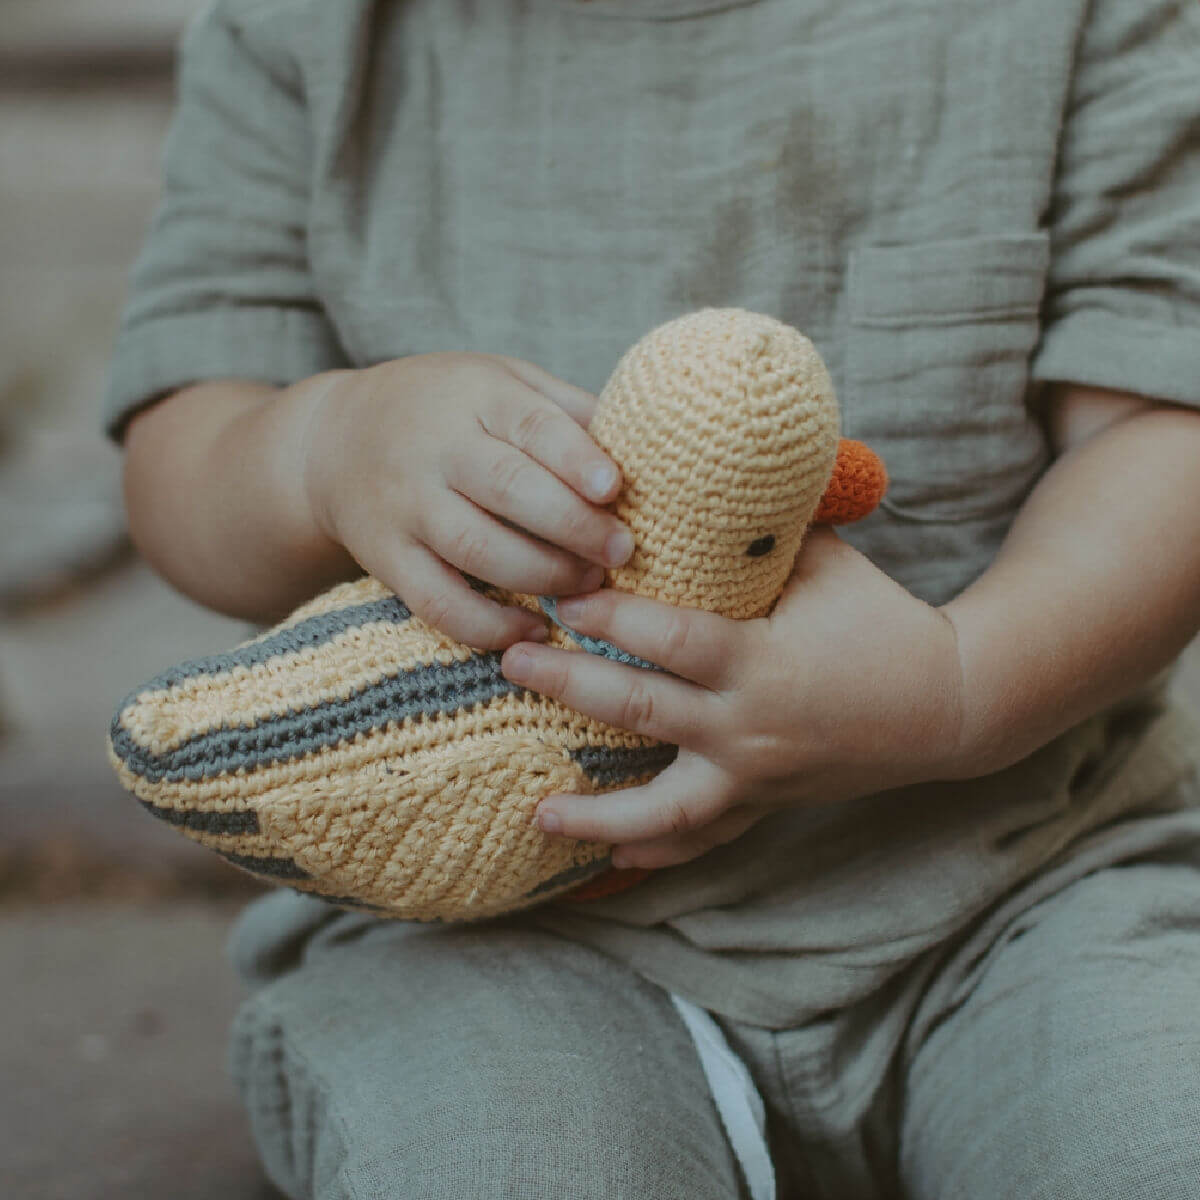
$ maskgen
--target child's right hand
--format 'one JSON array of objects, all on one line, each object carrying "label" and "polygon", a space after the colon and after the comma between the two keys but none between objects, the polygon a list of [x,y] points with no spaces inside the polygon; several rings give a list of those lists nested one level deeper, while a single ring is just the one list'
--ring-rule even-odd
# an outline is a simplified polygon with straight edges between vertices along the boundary
[{"label": "child's right hand", "polygon": [[633,551],[633,535],[602,506],[617,497],[621,484],[618,467],[584,432],[596,399],[523,360],[479,353],[437,353],[418,355],[339,375],[307,414],[302,467],[305,490],[316,526],[346,549],[363,568],[398,593],[417,617],[476,649],[500,649],[520,640],[545,637],[545,624],[526,610],[498,605],[472,589],[460,571],[516,592],[562,595],[593,590],[603,582],[603,567],[621,565]]}]

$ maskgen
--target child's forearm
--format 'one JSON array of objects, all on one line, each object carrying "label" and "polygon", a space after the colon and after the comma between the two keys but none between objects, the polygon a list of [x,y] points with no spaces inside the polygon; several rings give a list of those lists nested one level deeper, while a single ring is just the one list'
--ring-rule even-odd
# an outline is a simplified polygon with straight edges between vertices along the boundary
[{"label": "child's forearm", "polygon": [[203,604],[235,616],[264,622],[278,617],[328,585],[359,572],[347,551],[317,528],[295,464],[301,460],[307,411],[342,373],[330,373],[281,389],[239,380],[208,382],[181,390],[135,418],[126,436],[125,479],[126,504],[133,540],[155,568],[184,593]]},{"label": "child's forearm", "polygon": [[1057,397],[1058,425],[1066,431],[1064,452],[1030,495],[993,565],[969,588],[942,609],[957,631],[963,675],[963,749],[972,774],[998,769],[1023,757],[1059,733],[1144,683],[1168,664],[1200,629],[1200,414],[1081,388],[1062,388]]}]

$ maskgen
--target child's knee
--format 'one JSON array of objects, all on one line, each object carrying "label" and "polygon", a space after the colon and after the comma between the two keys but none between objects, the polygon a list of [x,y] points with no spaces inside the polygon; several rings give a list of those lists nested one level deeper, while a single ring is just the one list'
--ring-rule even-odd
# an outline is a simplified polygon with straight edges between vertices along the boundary
[{"label": "child's knee", "polygon": [[1158,1078],[1152,1062],[1142,1071],[1130,1070],[1127,1059],[1122,1066],[1096,1075],[1085,1071],[1055,1086],[1011,1099],[1007,1106],[967,1105],[958,1120],[943,1110],[942,1118],[909,1122],[903,1141],[902,1170],[907,1195],[917,1200],[1056,1200],[1063,1197],[1104,1197],[1110,1200],[1192,1200],[1200,1174],[1200,1144],[1198,1118],[1200,1098],[1193,1083],[1190,1099],[1173,1091],[1180,1076]]},{"label": "child's knee", "polygon": [[262,992],[243,1003],[236,1016],[230,1043],[230,1070],[248,1116],[251,1132],[264,1168],[271,1181],[292,1200],[337,1195],[324,1186],[347,1155],[338,1123],[329,1119],[327,1091],[312,1071],[308,1061],[289,1040],[281,1015]]},{"label": "child's knee", "polygon": [[1200,945],[1194,916],[1200,897],[1200,875],[1189,867],[1150,862],[1092,873],[1026,911],[973,969],[949,1006],[933,1022],[908,1071],[902,1142],[903,1172],[913,1198],[989,1200],[1099,1196],[1120,1200],[1187,1200],[1195,1195],[1200,1172],[1200,1019],[1194,1000]]},{"label": "child's knee", "polygon": [[485,1042],[419,1037],[419,1022],[407,1023],[399,1006],[389,1022],[391,1037],[364,1036],[360,1050],[343,1029],[313,1027],[300,980],[289,979],[260,990],[241,1007],[235,1022],[231,1049],[233,1071],[267,1175],[292,1200],[357,1200],[401,1196],[409,1200],[490,1200],[494,1196],[604,1198],[673,1195],[726,1200],[741,1194],[737,1167],[703,1090],[690,1097],[685,1087],[673,1107],[636,1085],[641,1071],[609,1058],[602,1043],[586,1055],[538,1054],[527,1045],[514,1057],[498,1030],[490,1052]]}]

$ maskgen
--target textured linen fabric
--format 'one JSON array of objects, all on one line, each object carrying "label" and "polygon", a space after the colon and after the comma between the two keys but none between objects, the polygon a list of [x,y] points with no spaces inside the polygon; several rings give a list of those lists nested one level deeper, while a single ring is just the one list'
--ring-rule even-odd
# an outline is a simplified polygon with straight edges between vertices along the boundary
[{"label": "textured linen fabric", "polygon": [[682,1197],[721,1200],[746,1195],[687,1030],[663,992],[589,947],[505,922],[452,929],[337,915],[303,947],[302,957],[242,1007],[235,1026],[231,1062],[268,1175],[289,1197],[356,1200],[484,1200],[500,1196],[534,1200]]},{"label": "textured linen fabric", "polygon": [[[1200,815],[1193,811],[1098,833],[1084,843],[1075,857],[1001,906],[949,959],[917,1008],[904,1051],[900,1174],[913,1200],[1092,1200],[1193,1200],[1200,1191],[1200,1023],[1196,1017],[1197,981],[1200,977],[1200,842]],[[1118,844],[1127,860],[1106,867]]]},{"label": "textured linen fabric", "polygon": [[[1192,1200],[1200,1174],[1200,1030],[1195,1001],[1200,965],[1200,809],[1131,817],[1093,833],[942,946],[926,951],[870,996],[791,1029],[775,1030],[723,1019],[725,1038],[749,1069],[764,1103],[779,1200]],[[512,921],[442,929],[341,914],[304,897],[281,895],[274,907],[250,906],[233,935],[232,955],[254,992],[239,1013],[232,1050],[233,1069],[270,1177],[294,1200],[596,1196],[609,1200],[746,1196],[683,1024],[665,993],[602,953]],[[269,920],[290,904],[292,922]]]},{"label": "textured linen fabric", "polygon": [[[652,0],[417,0],[332,4],[311,0],[217,0],[192,24],[183,46],[179,109],[167,149],[165,198],[137,268],[107,403],[111,429],[168,389],[202,377],[243,376],[284,382],[312,371],[455,347],[517,355],[596,390],[626,347],[661,320],[707,304],[762,310],[807,330],[830,365],[842,401],[845,433],[868,441],[887,461],[893,484],[881,511],[843,535],[914,593],[935,604],[952,597],[984,569],[1049,456],[1034,402],[1039,381],[1075,378],[1195,404],[1200,391],[1200,299],[1199,8],[1166,0],[958,0],[954,3]],[[1011,769],[978,781],[911,788],[824,810],[774,815],[735,843],[591,906],[547,905],[533,919],[593,945],[707,1009],[765,1026],[790,1027],[867,994],[1091,829],[1140,808],[1195,805],[1194,731],[1152,692],[1090,721]]]}]

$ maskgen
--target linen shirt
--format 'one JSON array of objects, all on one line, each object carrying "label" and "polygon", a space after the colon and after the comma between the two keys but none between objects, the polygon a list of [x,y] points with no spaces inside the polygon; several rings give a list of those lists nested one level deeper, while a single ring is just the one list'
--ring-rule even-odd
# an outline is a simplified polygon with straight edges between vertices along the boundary
[{"label": "linen shirt", "polygon": [[[866,440],[887,462],[892,486],[879,512],[843,535],[918,597],[940,605],[986,570],[1021,504],[1051,460],[1038,403],[1043,383],[1062,380],[1128,390],[1182,404],[1200,404],[1200,6],[1179,0],[580,0],[216,0],[192,23],[182,44],[178,107],[166,149],[164,198],[137,265],[111,376],[106,422],[115,437],[136,410],[188,382],[233,376],[284,384],[320,371],[451,349],[513,354],[596,392],[624,350],[657,323],[707,304],[763,311],[805,330],[826,358],[840,397],[844,434]],[[775,814],[737,841],[604,902],[546,905],[530,918],[602,947],[673,990],[737,1019],[783,1028],[864,994],[1096,828],[1134,810],[1196,803],[1190,730],[1153,689],[1054,741],[1023,763],[978,781],[924,785],[812,811]]]}]

